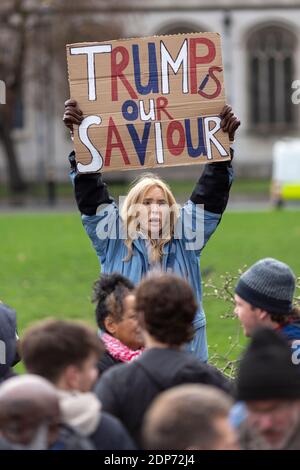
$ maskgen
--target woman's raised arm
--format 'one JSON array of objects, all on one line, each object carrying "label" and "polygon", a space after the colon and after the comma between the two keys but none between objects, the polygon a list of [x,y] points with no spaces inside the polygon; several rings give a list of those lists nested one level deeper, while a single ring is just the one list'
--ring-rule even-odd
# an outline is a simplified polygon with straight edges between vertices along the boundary
[{"label": "woman's raised arm", "polygon": [[[226,161],[222,163],[213,163],[205,165],[204,171],[198,181],[190,198],[191,201],[196,204],[203,204],[205,210],[221,215],[225,210],[233,177],[233,171],[231,165],[231,161]],[[221,119],[221,126],[223,131],[228,133],[230,142],[234,142],[235,133],[240,124],[240,122],[233,112],[230,106],[226,105],[223,109],[220,115]],[[231,148],[231,157],[233,157],[233,151]]]},{"label": "woman's raised arm", "polygon": [[[69,155],[69,159],[71,167],[71,178],[73,182],[76,201],[79,209],[82,214],[90,216],[95,215],[99,206],[103,204],[109,204],[113,202],[113,198],[109,194],[107,187],[107,185],[103,182],[101,173],[81,174],[77,172],[75,157],[75,150]],[[83,114],[75,100],[70,99],[65,102],[65,110],[63,118],[63,121],[65,125],[70,131],[72,138],[73,136],[73,125],[80,125],[83,119]]]}]

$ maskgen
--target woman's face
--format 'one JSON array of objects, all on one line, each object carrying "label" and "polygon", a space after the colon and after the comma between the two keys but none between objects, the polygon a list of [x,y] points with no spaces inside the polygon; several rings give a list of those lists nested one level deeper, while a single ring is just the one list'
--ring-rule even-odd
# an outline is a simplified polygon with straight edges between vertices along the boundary
[{"label": "woman's face", "polygon": [[160,237],[161,232],[163,228],[165,229],[166,222],[169,218],[169,206],[164,193],[162,189],[157,186],[153,186],[146,192],[143,198],[142,203],[146,210],[143,213],[141,219],[141,227],[143,232],[147,233],[150,238],[154,239]]},{"label": "woman's face", "polygon": [[137,350],[143,346],[142,334],[139,325],[136,312],[135,311],[135,297],[133,294],[129,294],[124,298],[123,305],[123,316],[121,321],[117,322],[113,322],[114,331],[112,335],[128,347],[133,350]]}]

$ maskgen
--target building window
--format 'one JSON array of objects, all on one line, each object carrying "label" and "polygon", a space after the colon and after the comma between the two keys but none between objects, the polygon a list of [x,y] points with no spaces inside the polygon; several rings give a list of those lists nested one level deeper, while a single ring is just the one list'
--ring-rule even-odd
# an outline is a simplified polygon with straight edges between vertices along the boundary
[{"label": "building window", "polygon": [[291,85],[294,78],[294,58],[296,42],[295,36],[289,31],[281,27],[275,26],[269,26],[253,32],[248,42],[249,72],[249,106],[251,127],[260,130],[269,132],[292,128],[295,123],[295,119],[294,108],[291,99]]}]

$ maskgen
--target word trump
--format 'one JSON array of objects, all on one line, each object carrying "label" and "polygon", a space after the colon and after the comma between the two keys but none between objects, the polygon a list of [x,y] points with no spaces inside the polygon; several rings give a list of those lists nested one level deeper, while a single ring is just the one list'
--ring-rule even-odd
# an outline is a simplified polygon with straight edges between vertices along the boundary
[{"label": "word trump", "polygon": [[85,118],[75,134],[75,141],[78,169],[81,172],[109,171],[119,169],[151,168],[157,166],[175,166],[229,159],[229,149],[228,136],[221,130],[219,114],[225,103],[223,80],[223,73],[219,35],[215,33],[203,33],[172,36],[166,36],[99,43],[76,44],[67,46],[69,77],[71,96],[77,100],[84,114]]},{"label": "word trump", "polygon": [[[126,76],[126,71],[129,65],[130,59],[129,52],[127,48],[123,46],[117,46],[113,48],[112,45],[103,44],[95,46],[71,47],[70,51],[71,55],[85,55],[87,59],[88,99],[92,101],[96,100],[96,84],[95,55],[107,53],[111,53],[111,97],[112,101],[118,101],[118,85],[119,81],[123,84],[132,99],[138,99],[138,95],[147,95],[151,93],[155,93],[170,94],[170,83],[169,66],[176,75],[181,66],[182,68],[182,79],[181,83],[182,93],[200,94],[210,99],[218,96],[221,91],[221,84],[213,72],[222,71],[217,67],[210,67],[208,75],[204,76],[203,81],[198,86],[197,69],[197,64],[209,64],[216,58],[216,50],[214,42],[207,38],[203,37],[199,38],[190,38],[184,40],[175,60],[174,61],[163,41],[160,42],[160,59],[161,81],[159,77],[155,42],[148,42],[148,84],[143,86],[141,78],[142,76],[140,47],[137,43],[132,45],[132,57],[134,72],[134,87]],[[208,80],[208,76],[212,77],[216,84],[216,90],[210,95],[205,93],[203,89]],[[197,56],[197,46],[204,45],[207,50],[203,55]],[[188,66],[188,58],[190,62],[190,66]]]}]

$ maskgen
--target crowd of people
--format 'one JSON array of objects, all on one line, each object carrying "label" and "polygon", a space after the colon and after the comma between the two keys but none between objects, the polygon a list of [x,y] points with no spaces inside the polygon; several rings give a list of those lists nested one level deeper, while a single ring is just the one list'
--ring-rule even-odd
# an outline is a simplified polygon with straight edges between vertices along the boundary
[{"label": "crowd of people", "polygon": [[[15,450],[178,450],[300,449],[300,311],[293,304],[297,279],[289,266],[279,260],[268,258],[260,260],[242,274],[235,288],[235,311],[250,342],[240,360],[235,380],[230,380],[209,363],[206,336],[206,323],[202,303],[200,256],[205,245],[219,224],[226,206],[232,181],[231,160],[206,165],[187,203],[180,210],[168,185],[156,175],[146,174],[133,184],[120,211],[99,174],[79,174],[76,167],[76,157],[73,151],[70,157],[72,182],[83,225],[96,251],[101,267],[101,273],[93,288],[92,300],[95,306],[94,325],[69,320],[45,319],[32,325],[18,338],[16,313],[4,304],[0,304],[0,378],[0,449]],[[221,112],[221,126],[232,144],[240,123],[228,105]],[[83,115],[76,102],[70,99],[66,104],[64,122],[73,134],[73,126],[82,123]],[[12,367],[21,360],[27,372],[17,376]],[[127,236],[121,236],[125,226]]]},{"label": "crowd of people", "polygon": [[[0,449],[17,450],[35,449],[72,450],[215,450],[300,449],[300,375],[296,352],[300,342],[300,335],[296,335],[300,318],[299,311],[293,305],[296,277],[287,265],[275,259],[267,258],[256,263],[240,277],[235,290],[236,307],[235,312],[251,340],[240,361],[235,380],[230,380],[214,367],[184,348],[192,337],[197,306],[193,290],[187,281],[171,273],[156,272],[148,274],[134,289],[130,281],[118,273],[100,275],[94,286],[95,327],[80,321],[47,319],[34,323],[18,339],[15,312],[4,304],[0,304],[0,339],[7,347],[6,363],[0,367]],[[16,375],[12,367],[22,359],[26,374]]]}]

